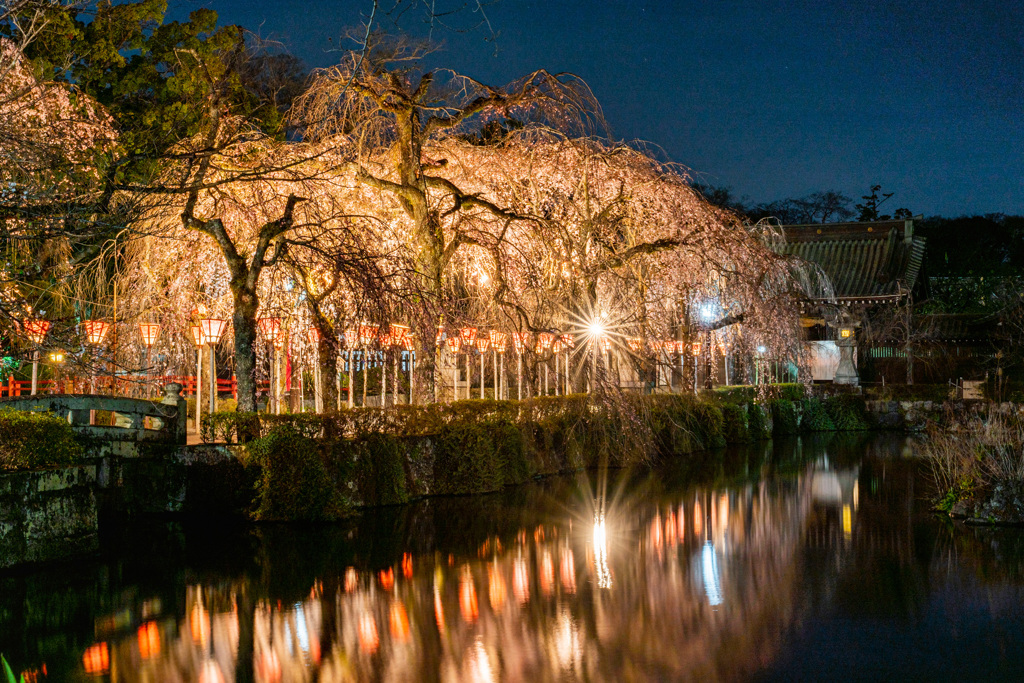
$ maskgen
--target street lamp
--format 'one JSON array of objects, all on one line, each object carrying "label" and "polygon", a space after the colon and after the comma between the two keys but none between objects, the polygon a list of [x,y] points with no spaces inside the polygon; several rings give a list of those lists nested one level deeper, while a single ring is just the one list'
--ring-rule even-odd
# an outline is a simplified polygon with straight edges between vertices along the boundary
[{"label": "street lamp", "polygon": [[257,320],[257,327],[265,342],[269,345],[268,354],[270,358],[270,394],[268,398],[270,405],[270,413],[279,414],[278,381],[279,367],[279,356],[278,352],[281,347],[282,336],[281,319],[276,317],[262,317]]},{"label": "street lamp", "polygon": [[457,359],[461,343],[461,337],[453,335],[448,337],[446,340],[448,346],[453,356],[453,401],[458,399],[457,389],[458,367]]},{"label": "street lamp", "polygon": [[[84,320],[81,324],[86,336],[87,341],[90,345],[95,346],[102,344],[110,328],[110,323],[100,320]],[[95,380],[96,370],[93,368],[90,379],[90,393],[95,393]]]},{"label": "street lamp", "polygon": [[[496,399],[502,400],[506,398],[506,385],[504,373],[504,353],[507,348],[508,334],[501,332],[492,330],[490,334],[492,346],[494,351],[494,371]],[[499,369],[499,356],[500,358],[500,372]]]},{"label": "street lamp", "polygon": [[[38,346],[43,343],[51,324],[49,321],[39,319],[35,320],[25,319],[22,325],[24,331],[31,341]],[[39,349],[35,348],[33,351],[33,365],[32,374],[31,395],[36,395],[38,386],[38,371]]]},{"label": "street lamp", "polygon": [[570,372],[571,364],[571,355],[572,351],[575,347],[575,342],[573,334],[565,334],[561,336],[561,341],[566,353],[564,365],[565,369],[565,375],[564,394],[568,396],[571,392],[571,376]]},{"label": "street lamp", "polygon": [[485,357],[491,342],[490,337],[486,336],[481,336],[476,339],[476,344],[479,349],[480,353],[481,383],[480,388],[480,398],[482,401],[485,397],[485,381],[486,377],[485,372]]},{"label": "street lamp", "polygon": [[190,333],[197,350],[197,358],[196,381],[195,391],[196,401],[196,433],[201,434],[201,414],[202,378],[202,352],[203,340],[201,327],[193,324],[190,328]]},{"label": "street lamp", "polygon": [[528,339],[528,333],[512,333],[512,337],[513,345],[517,353],[517,390],[518,400],[522,401],[522,355],[525,350]]},{"label": "street lamp", "polygon": [[473,347],[477,334],[477,329],[473,327],[466,327],[460,329],[459,333],[462,345],[466,350],[466,375],[467,379],[466,394],[466,399],[470,398],[471,385],[470,362],[470,354],[469,350]]},{"label": "street lamp", "polygon": [[307,338],[314,351],[313,356],[314,401],[314,410],[317,414],[323,412],[323,406],[321,392],[321,377],[319,357],[319,347],[322,335],[319,329],[315,326],[310,326],[307,330]]},{"label": "street lamp", "polygon": [[158,339],[161,326],[156,323],[150,323],[140,322],[139,325],[141,339],[146,349],[145,358],[146,376],[149,380],[150,370],[149,364],[151,348]]},{"label": "street lamp", "polygon": [[348,408],[354,408],[354,383],[355,369],[354,352],[358,345],[360,340],[358,331],[354,329],[347,329],[344,333],[344,337],[349,365],[347,397],[347,402]]},{"label": "street lamp", "polygon": [[365,408],[367,399],[368,373],[368,347],[377,337],[379,326],[375,324],[365,323],[361,323],[359,327],[359,334],[360,342],[363,348],[363,400],[362,404]]},{"label": "street lamp", "polygon": [[[215,362],[215,351],[214,347],[220,340],[227,326],[227,320],[216,318],[204,318],[199,321],[202,335],[202,341],[209,347],[209,367],[210,377],[209,400],[209,410],[211,415],[215,412],[217,392],[217,380]],[[199,403],[197,399],[197,416],[199,413]]]}]

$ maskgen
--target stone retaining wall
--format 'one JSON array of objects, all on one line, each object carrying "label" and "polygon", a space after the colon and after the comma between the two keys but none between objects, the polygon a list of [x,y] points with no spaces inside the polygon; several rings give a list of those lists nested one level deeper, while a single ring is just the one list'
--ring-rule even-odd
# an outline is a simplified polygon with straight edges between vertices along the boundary
[{"label": "stone retaining wall", "polygon": [[98,511],[95,490],[97,479],[97,466],[87,465],[28,472],[17,472],[0,475],[0,569],[27,562],[36,562],[67,557],[96,550],[98,546]]}]

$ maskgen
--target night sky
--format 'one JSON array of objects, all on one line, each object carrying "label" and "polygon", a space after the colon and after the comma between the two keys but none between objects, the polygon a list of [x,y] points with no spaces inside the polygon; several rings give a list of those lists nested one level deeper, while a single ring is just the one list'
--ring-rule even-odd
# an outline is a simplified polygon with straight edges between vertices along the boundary
[{"label": "night sky", "polygon": [[[833,188],[858,200],[873,182],[896,194],[884,209],[906,208],[930,216],[996,212],[1024,214],[1024,5],[1012,1],[830,2],[622,2],[615,0],[505,0],[485,8],[498,40],[491,42],[486,27],[464,34],[439,30],[433,35],[447,44],[433,62],[488,82],[502,84],[538,68],[576,73],[588,82],[599,99],[616,138],[652,142],[708,184],[726,186],[749,201],[769,201]],[[199,4],[218,10],[223,22],[238,23],[279,41],[313,67],[333,63],[331,49],[370,6],[369,0],[171,0],[172,12],[180,16]],[[403,17],[403,28],[423,31],[419,6]],[[451,20],[464,27],[473,23],[473,16],[465,13]]]}]

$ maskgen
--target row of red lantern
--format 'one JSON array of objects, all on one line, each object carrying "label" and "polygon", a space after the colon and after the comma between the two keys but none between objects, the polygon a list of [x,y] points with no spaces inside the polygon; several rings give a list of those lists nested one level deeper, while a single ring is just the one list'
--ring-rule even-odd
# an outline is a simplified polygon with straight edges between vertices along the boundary
[{"label": "row of red lantern", "polygon": [[[80,323],[89,344],[95,345],[102,344],[111,326],[110,322],[99,320],[85,320]],[[51,327],[51,321],[37,319],[33,320],[25,319],[22,323],[22,330],[34,344],[42,344]],[[144,346],[151,347],[158,337],[161,326],[155,323],[139,323],[140,332]]]}]

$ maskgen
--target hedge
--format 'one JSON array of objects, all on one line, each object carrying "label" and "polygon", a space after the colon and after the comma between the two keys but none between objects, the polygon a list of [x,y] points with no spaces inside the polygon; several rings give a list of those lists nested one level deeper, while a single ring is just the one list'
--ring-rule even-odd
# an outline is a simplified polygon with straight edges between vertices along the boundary
[{"label": "hedge", "polygon": [[83,452],[68,422],[48,413],[22,411],[0,410],[0,470],[20,470],[74,464],[79,461]]},{"label": "hedge", "polygon": [[811,432],[834,431],[836,426],[827,411],[824,404],[820,399],[814,398],[809,398],[804,400],[801,404],[800,430],[803,432]]}]

